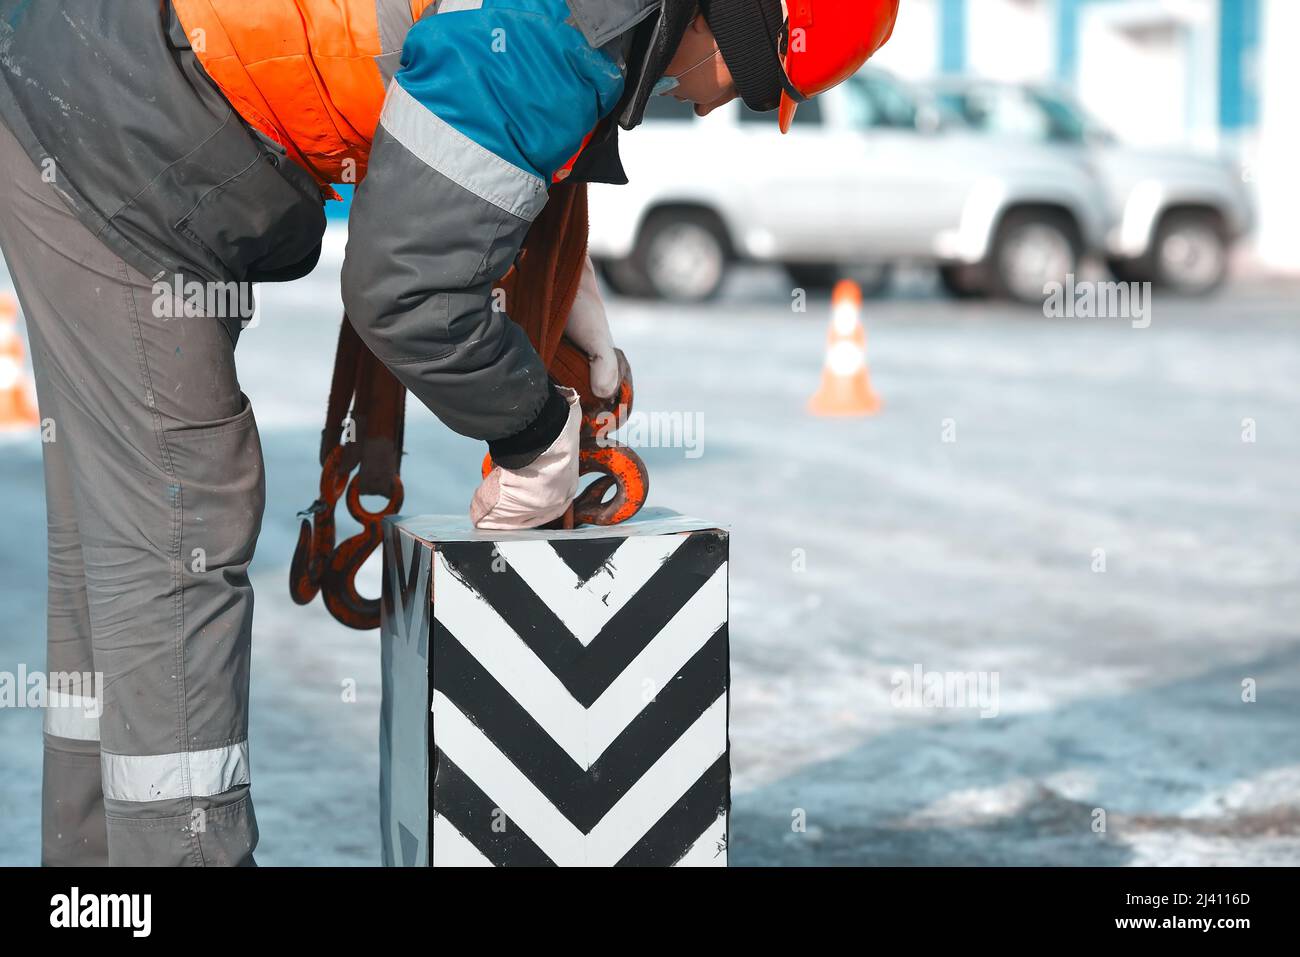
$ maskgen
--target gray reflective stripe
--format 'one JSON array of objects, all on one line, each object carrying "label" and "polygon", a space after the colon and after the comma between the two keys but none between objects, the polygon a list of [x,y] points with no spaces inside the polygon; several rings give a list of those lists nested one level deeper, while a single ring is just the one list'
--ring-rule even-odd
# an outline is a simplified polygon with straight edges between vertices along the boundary
[{"label": "gray reflective stripe", "polygon": [[662,0],[566,0],[567,5],[584,37],[593,48],[599,48],[637,25],[653,11],[663,9]]},{"label": "gray reflective stripe", "polygon": [[386,83],[391,80],[400,62],[400,55],[406,36],[413,24],[412,12],[410,0],[376,0],[376,11],[381,53],[374,59]]},{"label": "gray reflective stripe", "polygon": [[472,140],[425,108],[398,83],[391,85],[381,117],[381,125],[410,152],[428,166],[490,204],[529,222],[535,219],[547,201],[546,184],[542,179],[508,162]]},{"label": "gray reflective stripe", "polygon": [[47,734],[68,739],[84,741],[100,741],[99,720],[101,710],[98,698],[50,691],[44,716],[44,730]]},{"label": "gray reflective stripe", "polygon": [[148,802],[196,796],[210,796],[223,793],[250,782],[247,740],[218,749],[157,755],[125,755],[101,752],[103,794],[106,799],[137,802]]},{"label": "gray reflective stripe", "polygon": [[400,52],[407,34],[414,23],[410,0],[376,0],[376,13],[382,53]]},{"label": "gray reflective stripe", "polygon": [[450,13],[454,12],[478,10],[482,8],[482,0],[440,0],[437,6],[437,14]]},{"label": "gray reflective stripe", "polygon": [[391,82],[400,65],[401,50],[395,52],[378,55],[374,59],[385,83]]}]

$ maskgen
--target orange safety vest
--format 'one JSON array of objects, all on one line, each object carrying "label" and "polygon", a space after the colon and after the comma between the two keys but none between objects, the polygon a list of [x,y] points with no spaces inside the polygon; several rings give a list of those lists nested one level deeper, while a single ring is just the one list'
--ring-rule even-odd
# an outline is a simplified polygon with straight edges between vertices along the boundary
[{"label": "orange safety vest", "polygon": [[386,83],[376,57],[401,51],[383,48],[379,18],[388,15],[414,24],[433,0],[171,0],[199,61],[244,120],[280,145],[326,189],[333,183],[359,182],[364,174],[386,93]]}]

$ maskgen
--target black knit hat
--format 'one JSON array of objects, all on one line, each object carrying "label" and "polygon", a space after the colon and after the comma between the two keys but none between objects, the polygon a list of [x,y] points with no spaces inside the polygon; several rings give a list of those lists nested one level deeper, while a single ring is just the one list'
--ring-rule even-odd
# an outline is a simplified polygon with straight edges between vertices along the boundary
[{"label": "black knit hat", "polygon": [[700,0],[700,8],[715,38],[740,95],[751,109],[762,112],[776,109],[779,104],[781,91],[792,89],[785,76],[780,50],[784,17],[781,0]]}]

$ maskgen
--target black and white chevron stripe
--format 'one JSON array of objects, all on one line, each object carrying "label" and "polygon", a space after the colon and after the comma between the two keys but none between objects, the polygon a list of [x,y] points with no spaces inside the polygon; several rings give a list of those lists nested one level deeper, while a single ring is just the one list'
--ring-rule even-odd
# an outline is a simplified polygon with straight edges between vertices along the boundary
[{"label": "black and white chevron stripe", "polygon": [[727,572],[725,535],[715,530],[690,533],[585,539],[452,542],[439,545],[433,561],[431,749],[433,864],[631,865],[726,864],[729,771],[727,747]]}]

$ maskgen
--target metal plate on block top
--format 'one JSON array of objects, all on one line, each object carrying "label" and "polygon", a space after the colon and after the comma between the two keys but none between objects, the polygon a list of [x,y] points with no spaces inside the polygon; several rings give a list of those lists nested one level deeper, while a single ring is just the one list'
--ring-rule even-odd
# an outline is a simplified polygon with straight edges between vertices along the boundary
[{"label": "metal plate on block top", "polygon": [[723,528],[715,523],[707,523],[664,508],[644,508],[630,520],[613,526],[585,526],[570,530],[534,530],[510,532],[475,529],[465,515],[395,516],[387,521],[399,526],[409,534],[429,543],[467,541],[488,542],[526,540],[567,540],[600,539],[661,535]]}]

